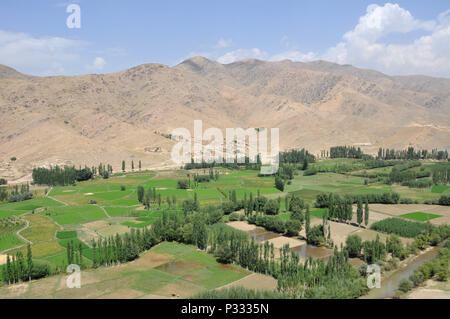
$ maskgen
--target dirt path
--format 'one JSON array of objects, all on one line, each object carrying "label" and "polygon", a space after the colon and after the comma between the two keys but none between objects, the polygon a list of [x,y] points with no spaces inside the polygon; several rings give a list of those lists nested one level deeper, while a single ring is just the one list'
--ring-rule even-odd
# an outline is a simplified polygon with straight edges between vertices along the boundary
[{"label": "dirt path", "polygon": [[96,206],[100,208],[101,210],[102,208],[102,210],[108,218],[112,218],[111,217],[104,208],[104,207],[101,206],[97,204],[93,205]]},{"label": "dirt path", "polygon": [[[25,226],[16,232],[16,234],[19,238],[27,243],[32,244],[32,242],[27,239],[20,234],[20,232],[21,232],[29,227],[30,224],[28,220],[24,219],[24,220],[26,224]],[[24,246],[23,244],[22,246]]]},{"label": "dirt path", "polygon": [[[6,249],[7,250],[2,251],[2,254],[6,253],[9,251],[17,249],[24,247],[29,244],[32,244],[32,242],[27,239],[20,234],[20,232],[28,228],[30,223],[29,222],[28,220],[24,220],[26,224],[24,227],[15,232],[15,236],[16,235],[22,240],[26,242],[26,244],[24,244]],[[1,265],[1,261],[0,263]]]},{"label": "dirt path", "polygon": [[51,196],[45,196],[60,203],[64,205],[64,206],[68,206],[70,205],[66,203]]}]

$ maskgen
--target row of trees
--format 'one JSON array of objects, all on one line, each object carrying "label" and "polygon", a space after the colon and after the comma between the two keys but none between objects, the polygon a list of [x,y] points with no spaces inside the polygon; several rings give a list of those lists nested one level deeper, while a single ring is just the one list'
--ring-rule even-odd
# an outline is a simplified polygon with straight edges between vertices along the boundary
[{"label": "row of trees", "polygon": [[29,281],[47,276],[49,273],[49,268],[47,264],[39,263],[34,262],[32,256],[32,251],[29,243],[27,246],[27,253],[25,257],[20,249],[16,254],[12,255],[7,254],[6,264],[2,268],[2,281],[6,284],[10,284],[19,283],[27,280]]},{"label": "row of trees", "polygon": [[[156,205],[157,204],[160,208],[163,201],[163,199],[161,193],[157,192],[157,191],[155,187],[149,187],[146,191],[143,186],[138,186],[137,191],[137,198],[140,203],[144,205],[147,210],[149,210],[152,204]],[[167,196],[165,200],[168,205],[169,209],[176,208],[177,203],[177,199],[175,194],[174,193],[171,197]]]},{"label": "row of trees", "polygon": [[450,184],[450,166],[446,165],[447,166],[442,165],[435,167],[432,172],[432,180],[434,185],[446,185]]},{"label": "row of trees", "polygon": [[[366,202],[370,204],[378,203],[383,204],[398,204],[400,197],[399,193],[393,192],[384,192],[386,193],[376,194],[378,193],[359,195],[345,195],[345,198],[355,205],[360,199],[364,203]],[[321,208],[328,207],[329,205],[330,194],[321,193],[323,194],[318,194],[316,198],[315,207]]]},{"label": "row of trees", "polygon": [[441,150],[433,149],[431,152],[427,150],[415,150],[414,147],[409,147],[405,150],[400,150],[379,148],[377,156],[378,159],[389,160],[412,160],[425,159],[448,160],[448,150]]},{"label": "row of trees", "polygon": [[193,158],[191,159],[191,163],[186,163],[182,168],[186,170],[197,169],[204,169],[217,167],[221,167],[231,169],[235,169],[244,168],[248,170],[260,170],[261,164],[261,157],[259,154],[252,160],[247,156],[240,160],[236,157],[232,161],[223,158],[221,162],[215,161],[207,162],[203,160],[199,163],[194,162]]},{"label": "row of trees", "polygon": [[86,167],[82,169],[81,168],[77,169],[73,166],[67,166],[61,167],[57,165],[54,167],[47,168],[41,167],[33,169],[32,174],[33,182],[38,185],[63,186],[71,185],[78,181],[82,181],[91,179],[94,175],[91,168]]},{"label": "row of trees", "polygon": [[290,250],[289,245],[284,246],[281,251],[279,261],[275,257],[274,246],[266,241],[262,244],[256,242],[244,233],[234,230],[223,224],[213,226],[209,238],[210,247],[209,252],[215,254],[220,262],[235,263],[249,270],[274,276],[278,281],[278,290],[284,297],[299,298],[354,298],[360,296],[367,288],[359,274],[348,262],[348,253],[336,250],[326,263],[323,259],[314,260],[311,258],[302,263],[298,254]]},{"label": "row of trees", "polygon": [[406,258],[411,254],[416,254],[418,250],[423,250],[430,246],[430,245],[435,246],[446,240],[450,237],[450,226],[446,225],[442,225],[437,227],[427,227],[425,231],[415,237],[414,241],[404,245],[403,244],[400,237],[396,234],[392,234],[387,237],[385,243],[381,241],[378,235],[375,240],[362,241],[361,237],[358,235],[351,235],[347,237],[345,247],[351,257],[361,258],[367,264],[371,264],[376,263],[383,264],[388,253],[391,253],[393,259],[402,260]]},{"label": "row of trees", "polygon": [[[122,172],[124,172],[126,171],[126,161],[124,160],[122,160],[122,166],[121,164]],[[131,164],[131,170],[134,171],[135,169],[134,159],[133,161],[132,159]],[[138,168],[140,172],[142,168],[142,163],[140,159],[139,161],[138,164]]]},{"label": "row of trees", "polygon": [[[315,207],[328,208],[328,217],[342,222],[346,222],[351,220],[353,215],[353,204],[357,203],[357,222],[359,226],[364,222],[367,227],[369,220],[369,205],[370,199],[378,199],[376,196],[374,198],[370,195],[360,195],[356,196],[346,195],[342,197],[338,194],[329,193],[331,194],[318,194],[316,200]],[[381,194],[382,201],[386,201],[390,202],[392,195],[389,193],[383,197]],[[364,204],[364,211],[363,208],[363,202]]]},{"label": "row of trees", "polygon": [[19,190],[19,185],[17,184],[12,187],[6,188],[8,187],[0,187],[0,202],[6,201],[11,202],[15,202],[27,200],[32,198],[33,194],[30,190],[29,183],[25,183],[27,184],[21,184]]},{"label": "row of trees", "polygon": [[309,153],[307,150],[303,149],[299,150],[294,149],[289,151],[281,152],[279,154],[279,162],[282,164],[290,163],[291,164],[302,164],[306,162],[309,163],[314,163],[315,161],[315,156]]},{"label": "row of trees", "polygon": [[363,158],[364,154],[359,146],[358,148],[357,148],[353,146],[336,146],[330,148],[330,158],[355,158],[359,159]]}]

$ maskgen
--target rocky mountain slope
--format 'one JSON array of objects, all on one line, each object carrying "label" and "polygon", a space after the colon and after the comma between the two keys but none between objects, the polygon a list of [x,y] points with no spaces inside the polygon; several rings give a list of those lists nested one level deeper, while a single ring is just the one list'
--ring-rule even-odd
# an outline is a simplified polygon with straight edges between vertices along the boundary
[{"label": "rocky mountain slope", "polygon": [[450,80],[419,76],[392,77],[375,71],[321,61],[306,63],[286,61],[272,62],[245,60],[225,65],[200,57],[194,57],[173,67],[157,64],[146,64],[116,73],[75,76],[37,77],[24,75],[6,66],[0,66],[0,176],[12,180],[28,175],[34,166],[54,164],[96,165],[101,162],[111,164],[118,170],[123,159],[128,162],[142,160],[144,168],[172,166],[170,151],[175,142],[163,136],[179,126],[192,130],[194,118],[203,120],[203,128],[214,127],[224,128],[229,127],[279,127],[281,149],[305,147],[315,153],[335,145],[364,144],[365,151],[374,152],[380,147],[404,148],[410,145],[420,148],[450,149]]}]

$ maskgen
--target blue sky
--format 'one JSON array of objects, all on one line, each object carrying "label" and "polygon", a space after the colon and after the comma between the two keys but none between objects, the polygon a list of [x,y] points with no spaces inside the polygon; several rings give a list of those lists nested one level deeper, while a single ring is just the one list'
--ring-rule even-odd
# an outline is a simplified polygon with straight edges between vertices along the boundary
[{"label": "blue sky", "polygon": [[[0,64],[11,66],[24,73],[43,75],[97,73],[114,72],[140,64],[153,62],[174,65],[191,56],[202,55],[226,64],[243,58],[257,58],[276,61],[287,58],[296,61],[308,61],[320,59],[367,68],[373,68],[389,74],[407,74],[418,73],[437,76],[450,77],[450,1],[397,1],[393,2],[344,0],[338,1],[233,1],[195,0],[187,1],[105,1],[101,0],[51,1],[2,0],[0,4]],[[78,4],[81,10],[81,28],[69,29],[65,22],[69,15],[66,11],[68,4]]]}]

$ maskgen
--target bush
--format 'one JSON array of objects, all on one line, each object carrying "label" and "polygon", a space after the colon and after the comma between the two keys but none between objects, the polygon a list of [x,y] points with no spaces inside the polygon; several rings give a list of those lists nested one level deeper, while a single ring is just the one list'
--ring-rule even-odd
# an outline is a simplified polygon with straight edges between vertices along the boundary
[{"label": "bush", "polygon": [[240,218],[240,214],[236,212],[232,212],[234,213],[231,213],[229,217],[229,221],[238,221]]},{"label": "bush", "polygon": [[278,176],[276,176],[275,179],[275,188],[276,188],[281,191],[284,191],[284,183],[282,179]]},{"label": "bush", "polygon": [[89,204],[93,204],[91,205],[97,204],[97,201],[93,199],[90,199],[89,202]]},{"label": "bush", "polygon": [[[285,233],[286,227],[285,222],[276,216],[253,215],[248,218],[248,222],[255,225],[263,227],[269,231],[273,231],[279,233]],[[255,216],[257,217],[252,217]]]},{"label": "bush", "polygon": [[188,189],[189,187],[189,181],[187,180],[178,180],[177,184],[177,188],[180,189]]},{"label": "bush", "polygon": [[401,199],[400,200],[400,204],[414,204],[414,200],[413,200],[409,198],[403,198]]},{"label": "bush", "polygon": [[280,205],[278,201],[274,199],[269,199],[265,204],[263,208],[265,214],[271,215],[275,215],[279,213]]},{"label": "bush", "polygon": [[360,236],[356,235],[351,235],[347,237],[346,242],[346,248],[348,252],[350,257],[357,257],[360,255],[362,247],[362,240]]},{"label": "bush", "polygon": [[224,214],[227,215],[228,215],[235,211],[235,205],[234,203],[230,201],[225,201],[227,202],[223,202],[221,206]]},{"label": "bush", "polygon": [[18,202],[28,200],[32,198],[33,196],[34,195],[30,192],[26,192],[22,194],[17,194],[10,196],[11,197],[7,200],[10,202]]},{"label": "bush", "polygon": [[413,287],[413,283],[410,280],[406,279],[402,279],[399,284],[399,290],[405,293],[409,291]]},{"label": "bush", "polygon": [[440,197],[438,203],[440,204],[438,205],[450,206],[450,196],[444,196],[444,195]]},{"label": "bush", "polygon": [[121,185],[120,188],[121,191],[125,191],[126,190],[126,186],[125,185]]},{"label": "bush", "polygon": [[323,225],[319,224],[309,229],[311,230],[308,232],[307,241],[310,244],[316,245],[320,245],[324,243],[325,241],[324,233],[323,229]]},{"label": "bush", "polygon": [[312,168],[305,170],[303,173],[304,176],[307,176],[316,175],[318,171],[317,170],[316,168]]},{"label": "bush", "polygon": [[232,263],[233,259],[233,253],[231,249],[228,245],[222,245],[224,246],[220,246],[216,251],[216,254],[217,260],[219,263],[226,264]]},{"label": "bush", "polygon": [[33,260],[33,265],[31,274],[31,278],[34,279],[39,279],[48,276],[50,273],[50,269],[48,264],[40,262]]},{"label": "bush", "polygon": [[286,235],[289,236],[297,236],[300,231],[301,231],[302,227],[302,225],[300,221],[296,220],[289,220],[285,223],[286,231]]},{"label": "bush", "polygon": [[7,184],[7,180],[3,178],[0,178],[0,185],[6,185]]}]

